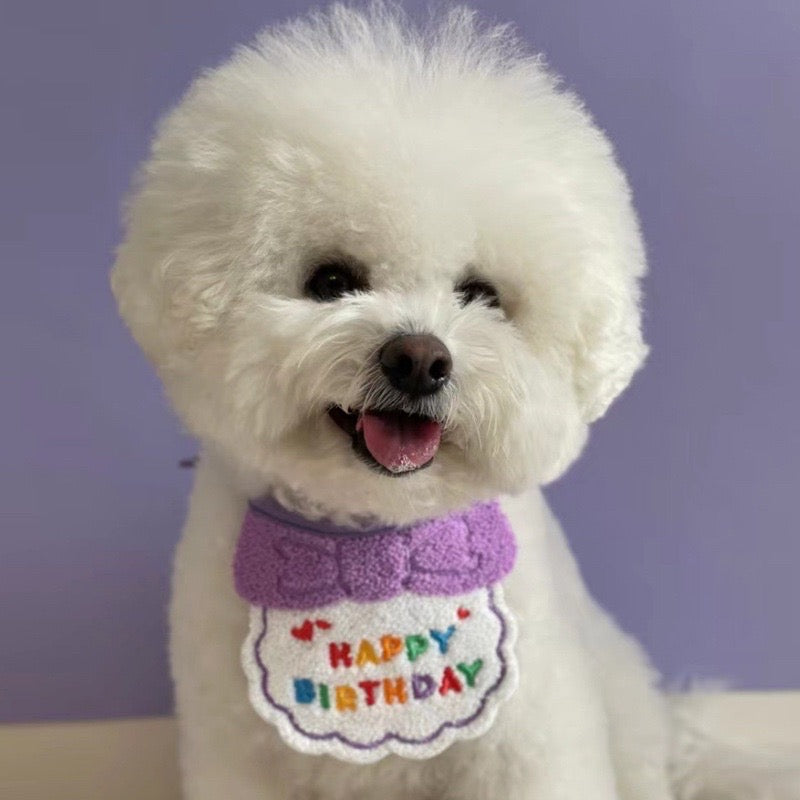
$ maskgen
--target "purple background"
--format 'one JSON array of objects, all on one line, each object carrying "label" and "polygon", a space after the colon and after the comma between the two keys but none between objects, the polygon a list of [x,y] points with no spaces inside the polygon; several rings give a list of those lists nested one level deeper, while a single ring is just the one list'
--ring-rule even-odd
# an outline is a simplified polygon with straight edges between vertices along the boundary
[{"label": "purple background", "polygon": [[[650,251],[647,330],[653,351],[648,367],[596,431],[584,459],[550,493],[595,593],[645,644],[667,677],[726,676],[743,688],[800,687],[800,592],[798,366],[800,115],[798,108],[800,3],[760,0],[603,0],[482,0],[493,15],[518,21],[521,31],[582,94],[616,144],[633,183]],[[265,23],[302,9],[305,3],[213,0],[21,2],[4,5],[0,66],[3,99],[0,234],[4,280],[0,321],[5,374],[2,392],[0,607],[0,717],[7,720],[92,717],[163,713],[170,708],[164,621],[171,558],[192,476],[176,463],[195,451],[166,408],[155,378],[116,317],[106,278],[119,232],[118,205],[158,115],[176,99],[198,67],[214,63]]]}]

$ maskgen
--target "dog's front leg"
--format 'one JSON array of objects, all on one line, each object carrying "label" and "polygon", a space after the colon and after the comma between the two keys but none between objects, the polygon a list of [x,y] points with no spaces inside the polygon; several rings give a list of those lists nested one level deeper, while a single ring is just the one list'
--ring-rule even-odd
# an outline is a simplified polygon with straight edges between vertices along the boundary
[{"label": "dog's front leg", "polygon": [[[520,686],[516,695],[501,711],[491,732],[476,741],[455,746],[441,757],[448,762],[446,786],[441,795],[442,800],[597,800],[619,800],[610,753],[607,724],[601,696],[590,679],[580,647],[562,632],[556,640],[538,642],[539,651],[549,647],[549,654],[537,659],[522,658]],[[521,650],[529,645],[523,630],[520,643]]]},{"label": "dog's front leg", "polygon": [[170,656],[175,684],[180,740],[180,758],[185,800],[287,800],[292,797],[293,769],[299,757],[281,744],[274,730],[261,721],[251,708],[239,654],[248,627],[247,605],[235,594],[231,569],[234,547],[246,506],[245,498],[230,486],[222,469],[218,469],[210,455],[205,453],[200,461],[183,536],[176,555],[171,612]]},{"label": "dog's front leg", "polygon": [[518,691],[501,709],[493,729],[481,739],[453,747],[440,758],[447,763],[448,787],[441,797],[451,800],[619,800],[611,753],[607,711],[594,661],[585,646],[579,625],[580,609],[576,602],[579,577],[559,555],[551,516],[538,490],[524,496],[504,501],[504,506],[517,536],[519,551],[516,567],[504,583],[506,598],[517,619],[518,639],[516,646],[520,675]]}]

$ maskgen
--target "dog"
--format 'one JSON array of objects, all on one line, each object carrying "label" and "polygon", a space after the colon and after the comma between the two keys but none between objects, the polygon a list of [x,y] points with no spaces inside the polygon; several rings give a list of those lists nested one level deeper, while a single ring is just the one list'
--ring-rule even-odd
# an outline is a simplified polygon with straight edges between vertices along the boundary
[{"label": "dog", "polygon": [[[588,595],[566,541],[538,488],[561,475],[580,454],[589,429],[630,381],[648,353],[641,333],[640,284],[647,262],[628,183],[608,141],[580,102],[506,26],[485,26],[470,9],[453,8],[416,27],[396,6],[377,4],[361,10],[339,5],[269,29],[221,65],[202,74],[161,124],[126,208],[126,231],[111,277],[122,318],[157,370],[176,413],[203,446],[174,573],[170,649],[176,695],[184,792],[189,800],[404,798],[463,800],[662,800],[703,796],[714,772],[680,729],[645,654]],[[434,746],[388,744],[373,757],[319,743],[328,735],[345,742],[343,727],[315,738],[288,731],[240,655],[260,656],[252,625],[268,624],[247,596],[248,551],[238,546],[250,520],[289,540],[322,520],[340,535],[381,527],[388,548],[411,528],[435,545],[425,521],[455,520],[470,507],[492,515],[493,532],[507,523],[516,540],[515,566],[500,578],[509,628],[502,651],[506,697],[467,736],[451,726]],[[316,704],[311,723],[346,725],[376,694],[295,678],[296,703]],[[269,609],[270,618],[298,622],[276,659],[335,633],[324,603],[318,611]],[[379,640],[328,643],[332,657],[382,662],[400,652],[390,636],[379,658]],[[429,679],[435,713],[447,713],[446,687],[467,698],[467,663]],[[384,715],[389,730],[408,708],[422,726],[416,685],[395,682]],[[433,663],[436,643],[422,626],[405,639]],[[415,598],[423,612],[449,600]],[[452,602],[480,602],[482,586]],[[757,797],[736,786],[719,795]],[[457,605],[459,626],[473,612]],[[448,548],[436,558],[461,558]]]}]

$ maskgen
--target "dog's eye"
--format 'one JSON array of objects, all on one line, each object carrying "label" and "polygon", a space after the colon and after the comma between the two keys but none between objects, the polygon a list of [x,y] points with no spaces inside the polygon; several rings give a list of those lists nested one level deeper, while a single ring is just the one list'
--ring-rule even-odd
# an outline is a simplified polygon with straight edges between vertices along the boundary
[{"label": "dog's eye", "polygon": [[500,301],[498,293],[495,287],[489,282],[485,280],[477,278],[471,278],[462,282],[456,287],[456,291],[460,296],[462,305],[466,305],[477,300],[481,300],[492,308],[500,308]]},{"label": "dog's eye", "polygon": [[335,300],[347,294],[367,289],[368,285],[365,279],[349,264],[341,262],[327,262],[316,267],[307,280],[304,287],[304,291],[306,295],[320,302],[327,302]]}]

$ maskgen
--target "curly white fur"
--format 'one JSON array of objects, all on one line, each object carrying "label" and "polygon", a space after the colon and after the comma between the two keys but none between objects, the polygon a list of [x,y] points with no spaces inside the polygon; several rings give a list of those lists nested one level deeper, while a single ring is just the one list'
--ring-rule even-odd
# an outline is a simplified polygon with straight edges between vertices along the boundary
[{"label": "curly white fur", "polygon": [[[669,719],[644,656],[590,600],[563,538],[535,487],[560,475],[581,452],[589,423],[601,415],[644,360],[637,286],[646,262],[628,187],[609,144],[580,103],[505,27],[483,27],[469,9],[454,9],[417,29],[393,6],[378,4],[361,11],[339,6],[269,30],[222,65],[201,75],[161,125],[128,207],[126,238],[119,251],[112,282],[122,315],[158,370],[178,415],[205,446],[176,567],[172,616],[172,657],[182,734],[182,758],[187,798],[217,800],[353,797],[574,800],[668,800]],[[290,753],[249,707],[237,655],[246,627],[246,606],[233,592],[229,566],[246,498],[270,490],[288,505],[344,522],[367,514],[393,524],[424,518],[497,494],[518,495],[503,501],[523,545],[519,564],[507,585],[508,600],[519,616],[521,680],[518,700],[505,710],[491,734],[421,764],[392,758],[367,768]],[[325,413],[331,405],[359,408],[380,402],[376,354],[389,336],[414,331],[435,333],[453,354],[453,376],[440,405],[445,424],[443,444],[432,467],[399,480],[366,468]],[[368,271],[369,290],[322,305],[302,294],[312,264],[331,257],[354,259]],[[499,289],[501,311],[479,302],[463,306],[453,287],[468,274],[490,280]]]}]

